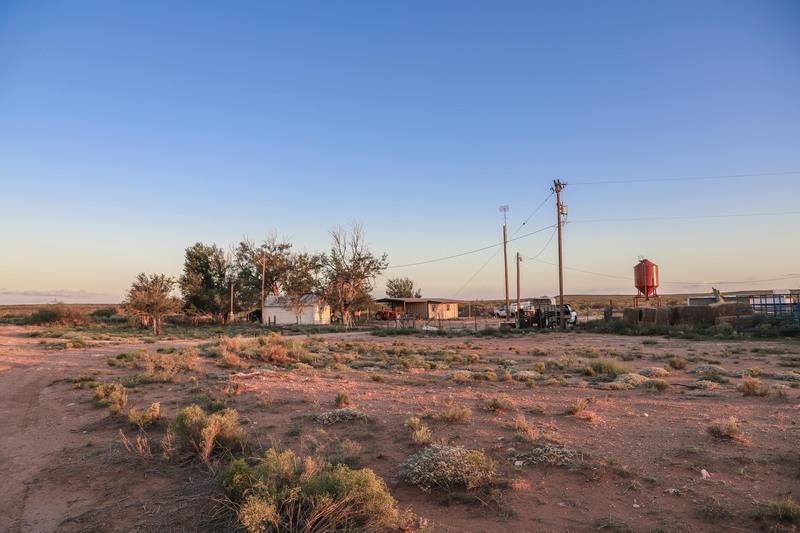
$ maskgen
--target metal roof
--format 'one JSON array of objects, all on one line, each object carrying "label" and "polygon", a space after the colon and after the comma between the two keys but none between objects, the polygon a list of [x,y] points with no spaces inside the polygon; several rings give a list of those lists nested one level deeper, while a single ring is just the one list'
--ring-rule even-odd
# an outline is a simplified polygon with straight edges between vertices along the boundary
[{"label": "metal roof", "polygon": [[419,303],[454,304],[463,303],[466,301],[444,298],[386,298],[377,299],[376,302],[383,303]]}]

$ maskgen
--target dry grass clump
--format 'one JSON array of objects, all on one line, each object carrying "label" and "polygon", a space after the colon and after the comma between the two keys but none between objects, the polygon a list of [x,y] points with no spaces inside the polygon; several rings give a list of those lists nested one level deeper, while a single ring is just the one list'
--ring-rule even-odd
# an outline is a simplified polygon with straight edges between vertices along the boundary
[{"label": "dry grass clump", "polygon": [[685,369],[688,363],[683,357],[674,356],[667,360],[667,363],[672,369],[679,370]]},{"label": "dry grass clump", "polygon": [[752,377],[742,374],[742,383],[738,389],[742,392],[744,396],[755,396],[764,397],[769,396],[770,390],[768,386],[762,383],[760,379],[756,377]]},{"label": "dry grass clump", "polygon": [[513,400],[507,396],[503,395],[485,399],[481,402],[481,406],[485,409],[491,411],[506,411],[510,410],[514,408]]},{"label": "dry grass clump", "polygon": [[577,416],[583,413],[587,410],[588,406],[589,400],[585,399],[579,399],[573,404],[565,410],[564,414],[570,416],[570,415]]},{"label": "dry grass clump", "polygon": [[737,418],[733,416],[711,425],[707,429],[708,433],[716,440],[733,440],[744,441],[744,435],[742,431]]},{"label": "dry grass clump", "polygon": [[573,464],[575,459],[581,457],[580,453],[569,449],[558,443],[544,443],[536,446],[530,451],[513,456],[514,466],[535,465],[542,465],[567,467]]},{"label": "dry grass clump", "polygon": [[516,417],[512,426],[515,432],[515,439],[523,441],[533,442],[539,439],[539,431],[527,420],[523,414],[518,414]]},{"label": "dry grass clump", "polygon": [[615,359],[607,358],[598,358],[587,363],[584,369],[584,374],[591,376],[602,374],[616,377],[624,374],[628,374],[632,372],[630,368],[619,361]]},{"label": "dry grass clump", "polygon": [[451,378],[455,383],[462,384],[470,383],[473,379],[473,372],[466,370],[457,370],[452,373]]},{"label": "dry grass clump", "polygon": [[143,369],[144,373],[139,376],[140,381],[144,383],[165,383],[174,381],[177,373],[190,371],[196,369],[198,353],[194,347],[185,348],[173,353],[166,353],[150,352],[146,350],[141,350],[134,355],[134,366],[139,369]]},{"label": "dry grass clump", "polygon": [[342,531],[380,532],[398,529],[400,518],[396,502],[389,492],[384,482],[370,469],[354,470],[345,465],[322,463],[310,457],[302,459],[289,450],[281,452],[271,449],[251,467],[244,459],[234,460],[222,477],[222,485],[237,512],[239,526],[249,533],[264,533],[272,531],[303,532]]},{"label": "dry grass clump", "polygon": [[246,366],[246,361],[260,361],[279,366],[285,366],[297,363],[312,365],[317,363],[319,356],[306,348],[311,345],[314,349],[318,349],[319,342],[314,340],[305,341],[285,338],[279,333],[273,332],[268,335],[262,335],[254,338],[234,337],[224,337],[218,340],[215,346],[210,347],[210,353],[218,359],[220,365],[227,367],[237,367]]},{"label": "dry grass clump", "polygon": [[400,466],[400,473],[402,478],[426,491],[436,488],[449,492],[458,488],[476,489],[488,486],[494,480],[496,463],[490,459],[481,451],[471,450],[461,447],[438,445],[432,445],[411,456]]},{"label": "dry grass clump", "polygon": [[471,421],[472,411],[468,407],[455,405],[450,407],[439,415],[439,417],[442,421],[449,423],[468,423]]},{"label": "dry grass clump", "polygon": [[661,392],[667,390],[670,386],[669,382],[663,379],[650,379],[645,382],[642,385],[643,388],[652,389]]},{"label": "dry grass clump", "polygon": [[107,407],[111,414],[117,414],[121,413],[127,404],[128,398],[128,393],[126,388],[120,383],[112,384],[101,384],[96,387],[94,391],[94,405],[98,407]]},{"label": "dry grass clump", "polygon": [[408,427],[411,432],[412,441],[416,444],[429,444],[432,442],[433,438],[431,430],[424,424],[421,421],[418,417],[409,417],[405,422],[406,427]]},{"label": "dry grass clump", "polygon": [[178,412],[170,427],[174,432],[188,442],[203,460],[208,460],[214,450],[230,451],[243,448],[244,435],[239,425],[238,413],[232,409],[223,409],[219,412],[208,415],[198,405],[192,405]]},{"label": "dry grass clump", "polygon": [[800,506],[788,495],[785,500],[771,501],[768,504],[769,509],[775,518],[784,521],[794,522],[800,519]]},{"label": "dry grass clump", "polygon": [[128,420],[130,424],[135,426],[144,431],[164,418],[161,412],[160,403],[155,402],[151,404],[146,410],[131,409],[128,414]]},{"label": "dry grass clump", "polygon": [[343,408],[352,405],[349,393],[348,391],[342,391],[337,394],[334,400],[334,405],[338,408]]},{"label": "dry grass clump", "polygon": [[315,415],[312,418],[318,423],[322,425],[331,425],[342,421],[359,420],[367,421],[367,417],[359,411],[351,407],[346,407]]}]

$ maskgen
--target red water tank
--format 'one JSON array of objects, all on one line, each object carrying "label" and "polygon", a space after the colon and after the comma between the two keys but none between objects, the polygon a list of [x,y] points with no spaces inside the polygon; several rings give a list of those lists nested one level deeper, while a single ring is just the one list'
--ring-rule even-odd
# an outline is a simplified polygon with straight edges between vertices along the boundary
[{"label": "red water tank", "polygon": [[648,297],[654,294],[659,284],[658,273],[658,266],[654,263],[646,259],[639,262],[634,268],[635,282],[635,286],[641,295]]}]

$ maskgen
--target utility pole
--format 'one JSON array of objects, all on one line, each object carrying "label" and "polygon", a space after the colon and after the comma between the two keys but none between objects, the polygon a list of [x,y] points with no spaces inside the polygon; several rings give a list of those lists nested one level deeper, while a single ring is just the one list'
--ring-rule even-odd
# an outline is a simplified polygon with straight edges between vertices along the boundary
[{"label": "utility pole", "polygon": [[564,311],[564,292],[563,269],[562,240],[562,229],[563,223],[561,219],[566,217],[567,211],[566,205],[562,204],[560,194],[562,190],[566,185],[561,183],[560,180],[554,180],[554,186],[551,190],[557,194],[557,207],[558,251],[559,273],[559,306],[560,326],[562,330],[566,330],[566,319]]},{"label": "utility pole", "polygon": [[516,274],[517,288],[516,299],[517,305],[516,318],[516,322],[518,329],[521,324],[521,311],[522,313],[520,298],[520,264],[522,260],[521,256],[519,252],[517,252],[516,257]]},{"label": "utility pole", "polygon": [[499,207],[499,209],[503,214],[504,217],[503,232],[504,258],[505,288],[506,321],[509,321],[510,317],[510,298],[509,293],[508,270],[507,245],[507,212],[510,206],[504,205]]}]

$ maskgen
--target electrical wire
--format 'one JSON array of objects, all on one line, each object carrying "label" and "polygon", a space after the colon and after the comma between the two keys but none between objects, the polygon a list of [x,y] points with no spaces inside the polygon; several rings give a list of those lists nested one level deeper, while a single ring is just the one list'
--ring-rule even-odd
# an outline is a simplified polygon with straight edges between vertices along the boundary
[{"label": "electrical wire", "polygon": [[[449,256],[428,260],[400,265],[388,266],[387,269],[401,268],[433,263],[447,260],[472,254],[482,251],[501,246],[504,244],[502,243],[495,244]],[[554,226],[547,226],[547,227],[507,240],[507,242],[510,242],[522,239],[541,232]]]},{"label": "electrical wire", "polygon": [[775,216],[798,215],[800,211],[788,211],[786,212],[758,213],[732,214],[712,215],[672,216],[674,217],[655,217],[633,218],[604,219],[584,220],[572,220],[568,223],[574,224],[579,223],[595,223],[618,222],[645,221],[672,220],[706,219],[721,218],[757,217],[768,216]]},{"label": "electrical wire", "polygon": [[791,171],[787,172],[761,173],[730,175],[704,176],[673,178],[664,178],[617,180],[611,180],[591,182],[576,182],[570,181],[570,185],[594,185],[617,184],[643,183],[658,182],[681,181],[703,180],[726,179],[732,179],[754,177],[779,176],[800,174],[800,171]]},{"label": "electrical wire", "polygon": [[554,194],[554,192],[551,192],[550,195],[545,198],[541,203],[525,221],[512,233],[512,237],[521,230],[524,225],[537,213]]}]

